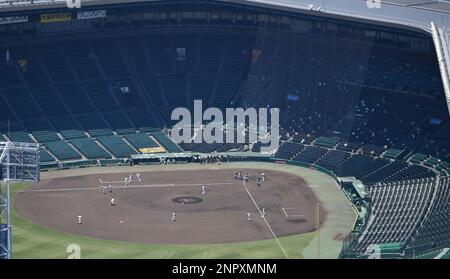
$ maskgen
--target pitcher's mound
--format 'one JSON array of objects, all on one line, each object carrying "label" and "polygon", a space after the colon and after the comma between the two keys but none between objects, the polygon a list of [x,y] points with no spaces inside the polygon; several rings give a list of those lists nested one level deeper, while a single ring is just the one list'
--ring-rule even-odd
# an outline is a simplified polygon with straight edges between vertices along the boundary
[{"label": "pitcher's mound", "polygon": [[177,197],[172,199],[172,200],[174,203],[183,204],[195,204],[203,202],[203,199],[198,197],[190,196],[184,196],[182,197]]}]

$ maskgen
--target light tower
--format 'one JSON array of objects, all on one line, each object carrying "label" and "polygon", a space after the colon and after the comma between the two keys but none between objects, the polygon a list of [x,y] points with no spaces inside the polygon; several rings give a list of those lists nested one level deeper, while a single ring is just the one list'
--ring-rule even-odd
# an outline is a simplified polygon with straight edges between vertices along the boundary
[{"label": "light tower", "polygon": [[[10,186],[11,181],[36,182],[40,180],[39,153],[39,145],[34,143],[4,142],[0,142],[0,259],[11,259],[12,255],[12,232],[10,206]],[[5,184],[6,188],[2,188],[3,184]]]}]

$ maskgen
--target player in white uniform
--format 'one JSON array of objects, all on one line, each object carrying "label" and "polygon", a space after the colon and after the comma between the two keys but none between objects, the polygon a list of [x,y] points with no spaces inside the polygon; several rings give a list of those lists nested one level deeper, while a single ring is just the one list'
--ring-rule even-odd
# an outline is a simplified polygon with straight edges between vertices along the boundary
[{"label": "player in white uniform", "polygon": [[249,179],[248,175],[244,176],[243,179],[244,183],[246,183],[250,180]]},{"label": "player in white uniform", "polygon": [[176,212],[174,212],[172,213],[172,217],[171,221],[174,222],[176,221]]},{"label": "player in white uniform", "polygon": [[206,186],[204,185],[202,185],[202,195],[205,195],[206,193]]},{"label": "player in white uniform", "polygon": [[82,216],[80,215],[76,217],[78,217],[78,224],[82,224]]},{"label": "player in white uniform", "polygon": [[113,197],[111,200],[111,205],[114,206],[116,205],[115,200]]},{"label": "player in white uniform", "polygon": [[252,221],[251,214],[249,211],[247,214],[247,219],[248,221]]}]

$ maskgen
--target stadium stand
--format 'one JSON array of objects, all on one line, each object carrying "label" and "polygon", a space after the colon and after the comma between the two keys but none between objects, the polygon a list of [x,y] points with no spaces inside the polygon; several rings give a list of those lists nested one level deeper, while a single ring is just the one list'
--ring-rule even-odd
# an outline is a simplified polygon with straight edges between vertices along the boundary
[{"label": "stadium stand", "polygon": [[40,162],[43,163],[54,162],[56,161],[46,150],[41,147],[39,150]]},{"label": "stadium stand", "polygon": [[293,159],[299,161],[313,164],[323,156],[324,156],[327,151],[326,149],[320,147],[310,146],[306,146],[306,147],[294,156]]},{"label": "stadium stand", "polygon": [[402,243],[401,247],[410,239],[411,235],[416,229],[430,205],[431,199],[435,186],[434,180],[422,180],[418,181],[408,181],[388,183],[383,183],[375,185],[370,188],[371,204],[371,216],[365,230],[354,249],[364,252],[370,244],[391,243]]},{"label": "stadium stand", "polygon": [[168,151],[171,152],[182,152],[183,150],[170,139],[164,132],[158,131],[150,134]]},{"label": "stadium stand", "polygon": [[53,142],[48,142],[45,144],[49,151],[53,154],[60,160],[73,160],[82,159],[82,156],[75,150],[70,145],[63,141],[57,141]]},{"label": "stadium stand", "polygon": [[289,160],[291,159],[301,151],[304,147],[304,145],[292,142],[283,142],[277,152],[276,157],[283,159],[287,159]]},{"label": "stadium stand", "polygon": [[450,221],[448,217],[450,213],[449,205],[450,199],[449,190],[450,192],[450,178],[446,177],[438,178],[438,188],[436,191],[436,199],[432,207],[428,209],[429,211],[429,216],[422,222],[424,222],[412,239],[410,246],[417,248],[426,249],[435,248],[447,244],[450,236]]},{"label": "stadium stand", "polygon": [[146,148],[150,148],[159,147],[158,143],[157,143],[151,138],[146,134],[140,133],[138,134],[129,134],[125,135],[125,139],[129,142],[137,149]]},{"label": "stadium stand", "polygon": [[7,136],[11,141],[24,142],[33,142],[33,141],[29,135],[26,131],[12,131],[8,133]]},{"label": "stadium stand", "polygon": [[84,154],[87,159],[108,159],[112,157],[93,140],[90,138],[73,138],[70,142],[83,154]]},{"label": "stadium stand", "polygon": [[131,154],[135,154],[137,153],[129,144],[124,141],[121,137],[113,135],[111,136],[104,136],[104,135],[98,137],[98,141],[111,153],[116,157],[120,158],[123,157],[129,158]]},{"label": "stadium stand", "polygon": [[[410,61],[418,70],[412,71],[402,65],[408,55],[389,48],[389,59],[378,59],[387,55],[381,51],[388,48],[381,44],[369,58],[362,54],[362,59],[369,59],[368,67],[358,61],[344,62],[350,51],[361,53],[370,46],[364,44],[361,50],[350,48],[345,41],[336,41],[336,50],[319,60],[307,60],[300,54],[321,52],[320,38],[322,34],[304,34],[296,39],[288,37],[275,41],[269,31],[264,44],[252,43],[253,38],[230,35],[219,38],[215,35],[205,34],[181,37],[171,34],[163,35],[134,37],[125,43],[118,39],[109,39],[103,42],[92,39],[85,45],[82,41],[58,43],[56,50],[48,50],[46,43],[36,48],[19,48],[12,54],[19,58],[26,57],[30,63],[26,73],[15,71],[15,80],[24,80],[11,88],[1,89],[2,95],[8,100],[12,109],[20,107],[20,111],[12,114],[19,116],[20,121],[47,116],[65,116],[74,113],[78,123],[93,136],[112,134],[109,130],[116,130],[121,134],[130,133],[137,127],[160,127],[156,118],[166,120],[162,116],[155,117],[141,106],[145,103],[140,95],[150,94],[156,103],[168,104],[164,109],[156,107],[160,115],[167,115],[170,107],[189,106],[194,98],[201,98],[221,108],[234,102],[261,104],[281,105],[287,110],[284,129],[292,135],[298,135],[297,131],[317,137],[317,146],[327,146],[344,142],[345,138],[338,139],[336,136],[349,134],[352,142],[363,145],[363,152],[377,156],[386,151],[384,145],[402,147],[401,150],[409,151],[419,139],[410,140],[403,136],[413,131],[427,128],[426,118],[431,112],[442,117],[445,107],[437,108],[430,98],[439,98],[440,87],[438,74],[435,69],[419,64],[428,57],[418,55],[417,61]],[[188,57],[184,71],[193,73],[189,76],[180,77],[175,68],[173,55],[160,55],[174,46],[170,43],[175,39],[177,44],[188,46]],[[302,97],[302,104],[283,101],[284,91],[303,92],[312,92]],[[385,81],[384,70],[390,80],[396,80],[399,76],[415,83],[413,88],[407,80],[401,86],[388,81],[381,86],[375,82],[378,75]],[[339,109],[335,107],[344,96],[363,90],[358,102],[349,102]],[[351,130],[344,130],[347,126],[344,112],[353,108],[358,109]],[[447,139],[447,121],[443,121],[435,132],[437,141],[442,142]],[[417,77],[430,77],[433,82],[425,84],[420,95],[407,95],[417,91]],[[251,86],[252,79],[261,87],[261,80],[265,80],[264,90],[260,97],[253,99],[258,89]],[[408,96],[408,103],[404,104],[398,95],[388,94],[389,90],[397,90]],[[447,156],[444,147],[440,150],[425,150],[431,155]],[[257,47],[260,55],[257,62],[247,59],[252,52]],[[271,79],[266,78],[264,68],[275,67]],[[138,52],[135,48],[149,54],[149,59],[138,59]],[[276,86],[276,82],[282,80],[282,76],[289,76],[285,86]],[[42,84],[30,93],[25,86],[29,84]],[[300,49],[290,56],[282,50],[295,48]],[[333,72],[328,72],[327,58],[331,58]],[[243,80],[246,68],[251,73],[249,81]],[[190,58],[189,54],[202,51],[202,56]],[[326,74],[331,74],[337,78],[327,83]],[[301,41],[306,39],[312,42],[311,46],[301,45]],[[37,79],[38,72],[46,72],[46,78]],[[363,79],[362,74],[366,71],[374,75]],[[351,75],[351,65],[356,65],[357,71]],[[335,132],[333,137],[321,136],[330,132]],[[151,77],[141,77],[142,73],[152,73]],[[26,104],[18,103],[23,99],[32,100]],[[330,89],[336,92],[335,96],[327,95]],[[311,66],[315,70],[309,73],[304,71]],[[306,80],[305,84],[298,84],[296,80]],[[286,61],[290,61],[288,67],[282,67]],[[338,118],[339,127],[332,124]],[[318,107],[325,107],[320,115]],[[158,39],[158,44],[147,44]],[[46,105],[45,100],[54,100]],[[213,67],[216,74],[210,74]],[[186,98],[184,92],[191,92]],[[326,103],[316,103],[320,99]],[[84,49],[88,55],[81,54]],[[97,80],[91,82],[93,75]],[[164,74],[157,77],[154,73]],[[198,43],[191,42],[195,38]]]}]

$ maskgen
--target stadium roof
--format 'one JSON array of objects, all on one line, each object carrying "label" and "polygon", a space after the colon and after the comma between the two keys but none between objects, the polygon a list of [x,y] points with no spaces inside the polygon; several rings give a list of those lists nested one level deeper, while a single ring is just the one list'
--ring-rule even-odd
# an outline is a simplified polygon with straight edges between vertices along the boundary
[{"label": "stadium roof", "polygon": [[[338,15],[399,24],[424,29],[430,32],[430,24],[432,21],[450,31],[450,0],[338,0],[340,1],[332,0],[213,0],[217,2],[226,2],[237,3],[261,6],[271,6],[274,8],[320,12],[326,15]],[[46,9],[66,6],[66,0],[0,0],[0,13],[4,11],[15,11],[37,9]],[[86,7],[94,5],[141,2],[154,2],[158,0],[81,0],[81,7]],[[379,6],[375,3],[371,4],[366,3],[371,2],[382,2]]]},{"label": "stadium roof", "polygon": [[[419,28],[427,31],[431,31],[431,21],[441,26],[446,26],[450,32],[450,1],[444,0],[347,0],[248,0],[225,0],[225,2],[237,2],[276,6],[294,9],[300,9],[320,12],[326,15],[339,15],[353,18],[357,18],[382,22],[387,22],[407,26]],[[380,5],[376,5],[376,1],[380,2]]]},{"label": "stadium roof", "polygon": [[388,0],[390,1],[385,1],[383,2],[390,3],[415,8],[431,10],[445,12],[450,13],[450,1],[448,0]]}]

